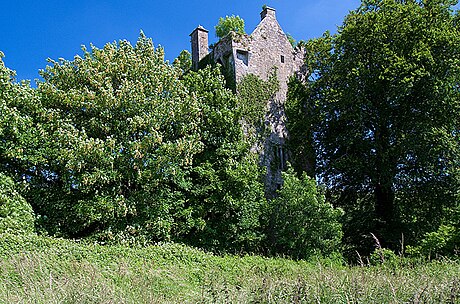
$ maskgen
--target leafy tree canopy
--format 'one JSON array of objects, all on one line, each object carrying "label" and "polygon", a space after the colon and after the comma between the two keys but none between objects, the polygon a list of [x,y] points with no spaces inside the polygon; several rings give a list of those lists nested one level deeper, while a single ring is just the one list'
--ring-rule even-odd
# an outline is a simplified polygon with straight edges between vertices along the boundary
[{"label": "leafy tree canopy", "polygon": [[40,104],[35,91],[31,88],[27,82],[16,83],[14,79],[15,73],[11,69],[6,68],[2,60],[3,55],[0,51],[0,154],[0,172],[8,172],[11,176],[28,170],[40,160],[30,155],[26,156],[25,152],[28,148],[37,149],[40,145],[41,139],[43,131],[40,125],[34,125],[32,117],[39,114]]},{"label": "leafy tree canopy", "polygon": [[99,232],[115,233],[126,230],[133,236],[143,234],[159,239],[169,238],[172,233],[172,216],[183,202],[180,190],[187,187],[184,169],[192,163],[193,155],[203,149],[198,137],[199,112],[198,100],[188,95],[186,89],[178,79],[179,71],[165,62],[162,48],[155,49],[151,41],[142,34],[134,47],[128,41],[106,44],[102,50],[92,46],[90,50],[84,49],[84,57],[76,56],[73,61],[61,60],[55,61],[42,72],[44,82],[39,83],[37,91],[47,114],[42,123],[48,125],[48,133],[51,139],[41,151],[48,160],[36,168],[41,172],[32,179],[33,189],[30,193],[34,208],[42,215],[43,225],[51,231],[74,237],[83,237]]},{"label": "leafy tree canopy", "polygon": [[189,51],[185,50],[183,50],[175,60],[174,59],[173,65],[178,68],[183,72],[181,73],[185,73],[188,71],[192,68],[192,57]]},{"label": "leafy tree canopy", "polygon": [[218,23],[215,27],[216,35],[219,39],[224,37],[232,31],[239,34],[245,34],[245,27],[244,20],[238,16],[233,15],[231,16],[226,16],[224,19],[223,17],[219,18],[219,22]]},{"label": "leafy tree canopy", "polygon": [[373,231],[386,243],[397,245],[402,232],[406,232],[406,240],[415,240],[419,232],[435,230],[457,203],[459,151],[459,124],[460,102],[458,86],[460,82],[460,34],[457,19],[451,8],[457,1],[418,1],[368,0],[347,16],[337,35],[331,37],[327,32],[323,37],[307,42],[307,65],[310,70],[310,78],[301,97],[292,98],[288,105],[293,116],[294,134],[302,135],[302,130],[308,130],[301,151],[315,151],[316,161],[315,169],[319,179],[327,184],[337,204],[343,206],[349,216],[348,237],[355,236],[354,242]]}]

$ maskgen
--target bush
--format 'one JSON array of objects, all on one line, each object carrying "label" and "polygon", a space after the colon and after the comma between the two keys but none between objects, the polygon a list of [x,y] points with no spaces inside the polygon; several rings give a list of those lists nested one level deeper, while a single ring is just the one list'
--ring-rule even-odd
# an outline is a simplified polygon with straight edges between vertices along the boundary
[{"label": "bush", "polygon": [[370,264],[373,265],[389,265],[396,266],[401,260],[392,250],[385,248],[376,248],[374,252],[371,254],[370,259]]},{"label": "bush", "polygon": [[428,259],[434,258],[440,256],[457,256],[460,251],[460,229],[454,225],[441,225],[437,231],[431,232],[425,234],[423,239],[419,242],[418,246],[412,247],[408,245],[408,253],[417,256],[422,256],[430,258]]},{"label": "bush", "polygon": [[332,205],[325,201],[325,197],[318,189],[315,181],[305,174],[300,179],[296,177],[292,168],[289,168],[288,172],[283,174],[284,185],[278,192],[278,197],[274,199],[270,203],[270,228],[269,235],[272,240],[272,246],[278,254],[286,254],[295,258],[302,259],[306,259],[315,255],[328,255],[339,250],[342,236],[342,227],[339,221],[344,212],[340,209],[336,209]]},{"label": "bush", "polygon": [[31,205],[25,201],[25,200],[15,189],[13,180],[0,172],[0,233],[11,233],[15,234],[30,233],[34,233],[34,214]]}]

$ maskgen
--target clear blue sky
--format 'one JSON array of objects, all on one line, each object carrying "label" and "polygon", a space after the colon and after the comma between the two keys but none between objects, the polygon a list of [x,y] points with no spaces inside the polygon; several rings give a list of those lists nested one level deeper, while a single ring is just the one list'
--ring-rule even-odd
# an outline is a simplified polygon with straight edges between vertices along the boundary
[{"label": "clear blue sky", "polygon": [[7,67],[17,71],[17,79],[34,79],[39,77],[38,70],[47,67],[46,58],[56,59],[61,58],[72,60],[76,54],[81,54],[81,46],[92,43],[101,48],[105,43],[126,39],[134,44],[141,29],[149,37],[153,39],[154,44],[164,46],[166,58],[171,61],[184,49],[190,50],[189,35],[198,24],[210,30],[210,43],[215,41],[214,27],[220,17],[233,14],[238,15],[245,20],[247,32],[251,32],[259,22],[261,8],[263,4],[276,8],[278,20],[284,30],[298,40],[317,37],[327,30],[334,32],[347,13],[359,6],[360,0],[266,0],[262,1],[246,0],[229,1],[217,0],[186,1],[126,0],[68,0],[18,1],[13,0],[0,2],[0,49],[5,55],[4,61]]}]

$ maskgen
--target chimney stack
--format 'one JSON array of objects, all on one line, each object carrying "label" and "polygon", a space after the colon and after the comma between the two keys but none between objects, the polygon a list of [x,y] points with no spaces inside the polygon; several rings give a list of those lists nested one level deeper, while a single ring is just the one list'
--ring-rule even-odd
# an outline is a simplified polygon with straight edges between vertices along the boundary
[{"label": "chimney stack", "polygon": [[208,53],[208,33],[209,31],[204,28],[200,25],[190,34],[191,38],[192,60],[192,69],[197,71],[200,62]]},{"label": "chimney stack", "polygon": [[260,14],[261,16],[261,20],[262,20],[267,17],[273,18],[276,19],[275,11],[276,11],[275,9],[270,7],[266,6]]}]

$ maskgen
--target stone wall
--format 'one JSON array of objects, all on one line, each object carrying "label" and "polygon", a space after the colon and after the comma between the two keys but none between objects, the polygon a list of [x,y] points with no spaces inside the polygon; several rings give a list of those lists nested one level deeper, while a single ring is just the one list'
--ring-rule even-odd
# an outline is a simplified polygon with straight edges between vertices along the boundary
[{"label": "stone wall", "polygon": [[[284,105],[286,98],[289,78],[301,70],[304,63],[304,54],[303,50],[293,48],[286,35],[279,24],[276,18],[275,10],[267,7],[261,14],[262,20],[250,36],[249,55],[249,62],[247,73],[251,73],[259,76],[266,81],[275,66],[279,82],[280,88],[276,95],[273,99],[269,100],[267,105],[269,112],[266,118],[266,123],[270,130],[270,136],[265,140],[262,162],[267,168],[267,188],[268,193],[274,193],[277,187],[282,183],[281,174],[282,169],[284,169],[288,154],[285,148],[285,141],[289,135],[286,126],[286,117],[284,111]],[[236,74],[237,79],[242,76]]]}]

